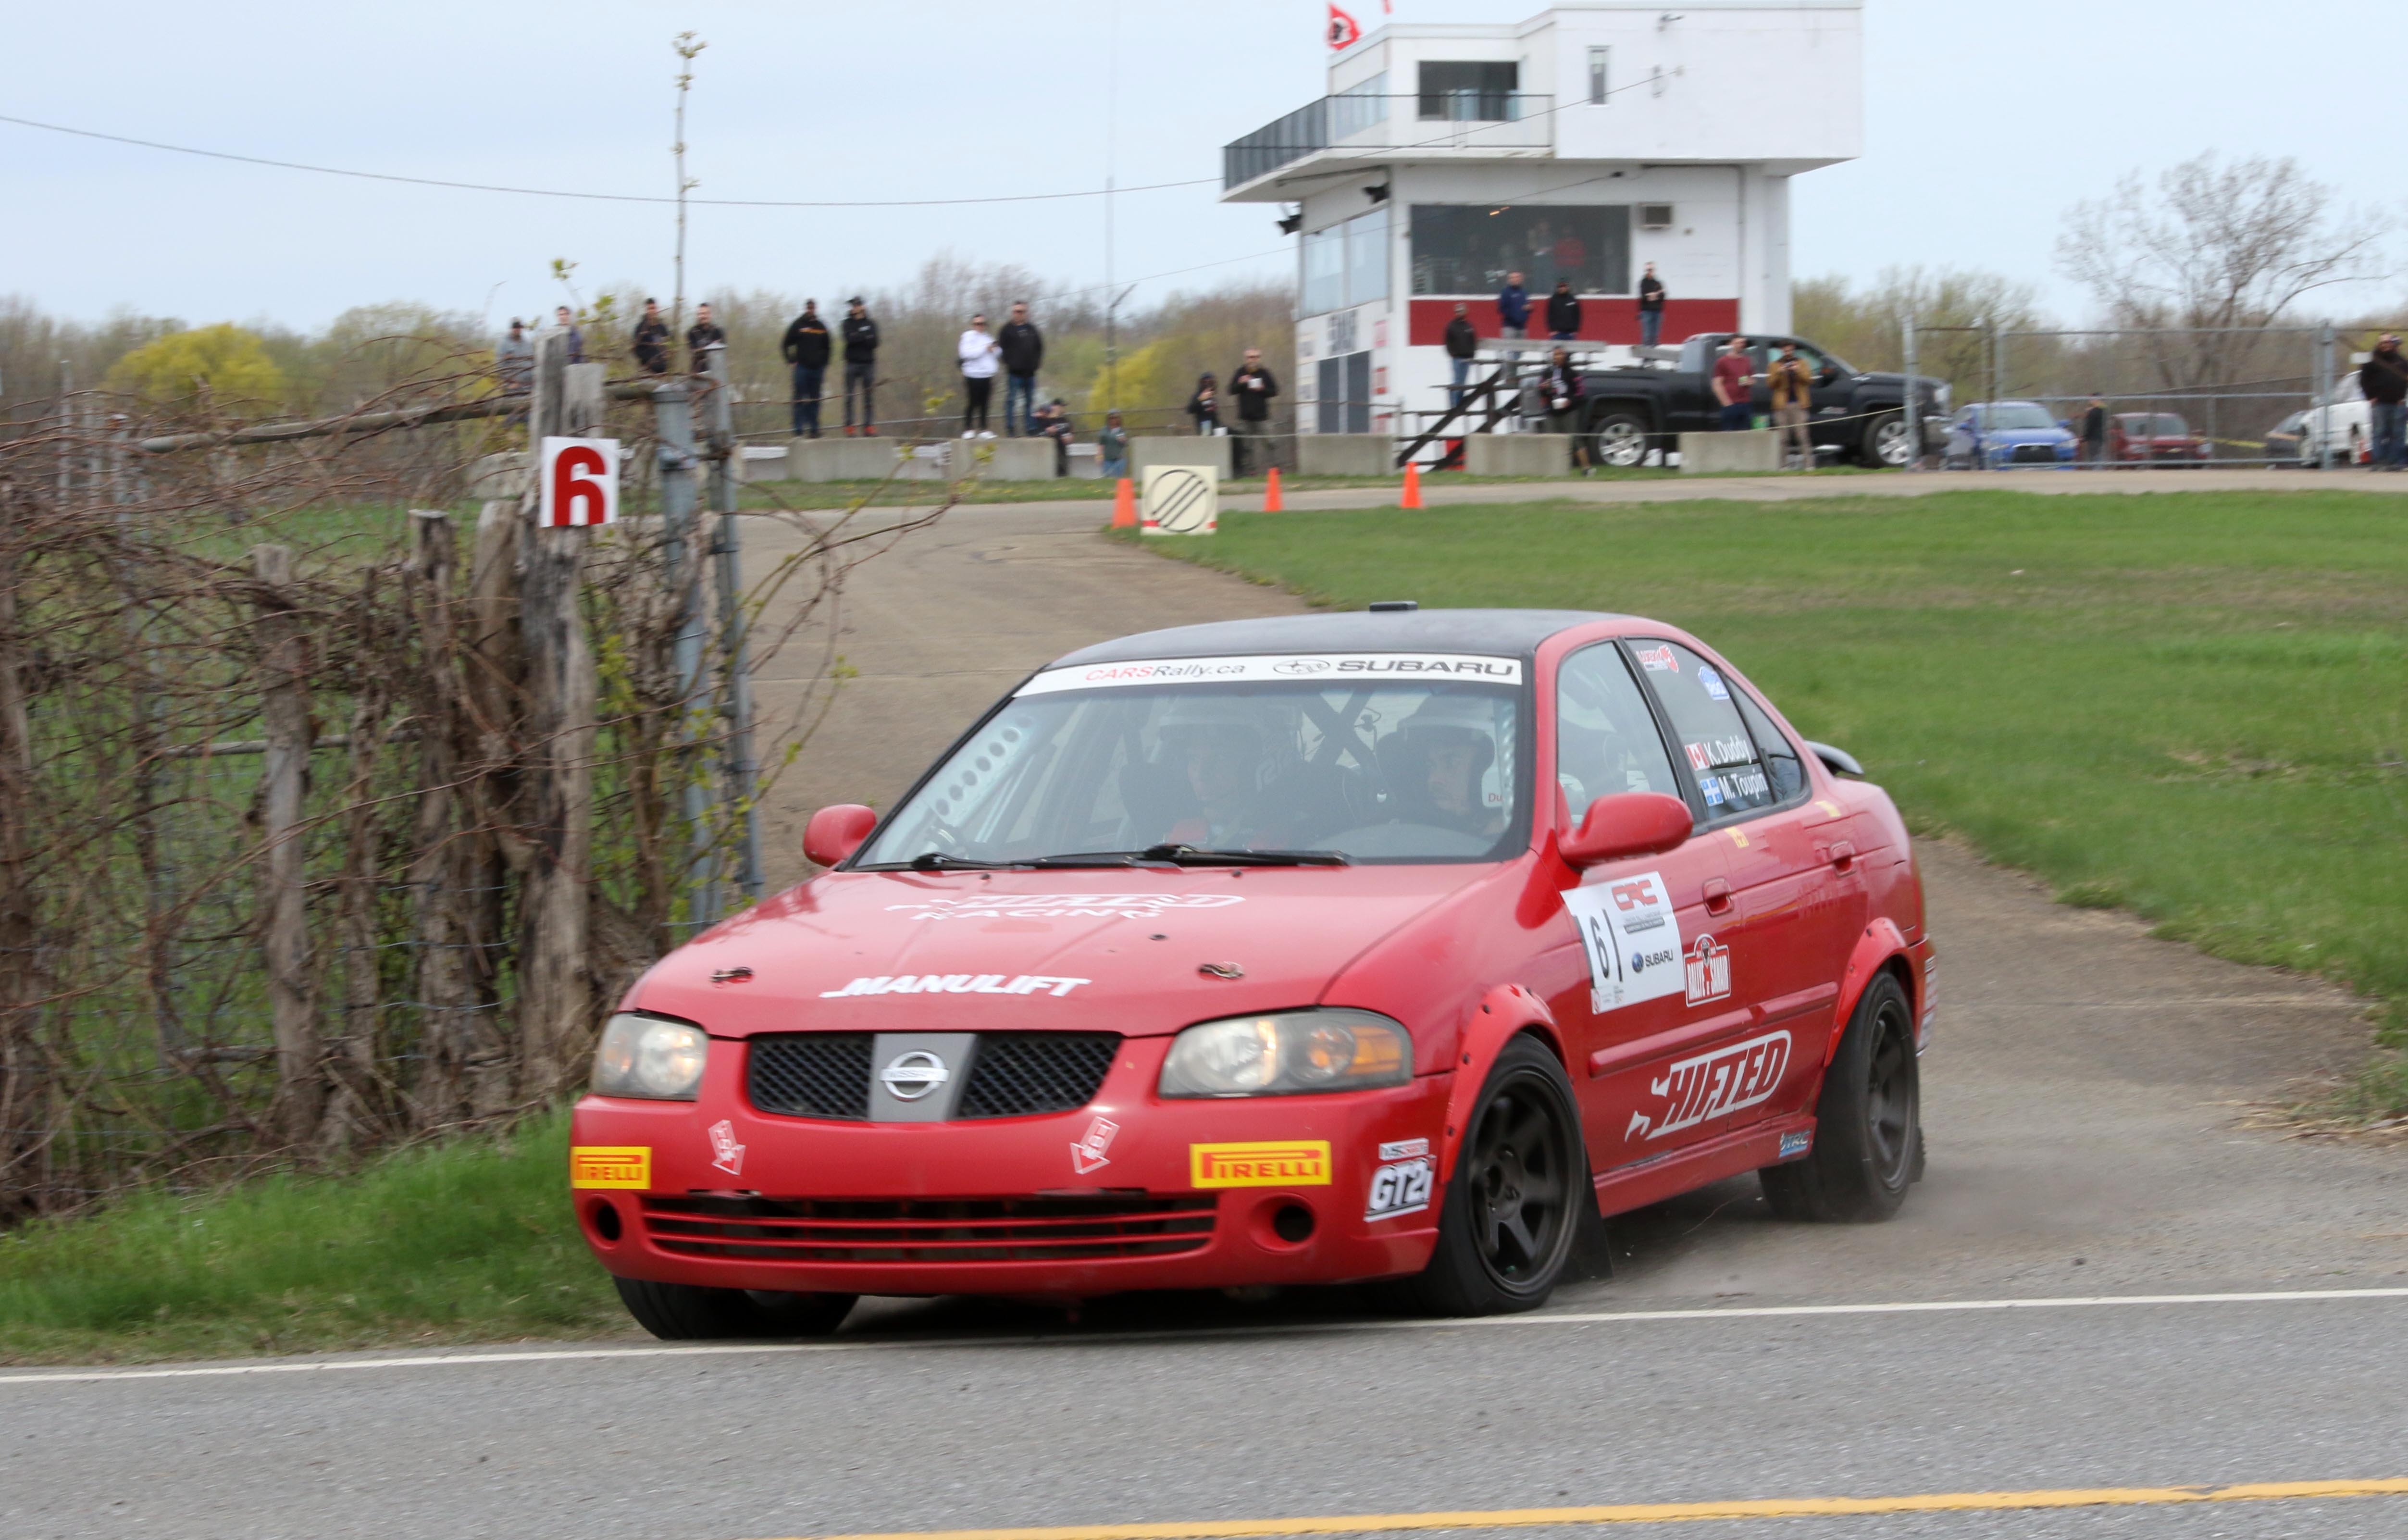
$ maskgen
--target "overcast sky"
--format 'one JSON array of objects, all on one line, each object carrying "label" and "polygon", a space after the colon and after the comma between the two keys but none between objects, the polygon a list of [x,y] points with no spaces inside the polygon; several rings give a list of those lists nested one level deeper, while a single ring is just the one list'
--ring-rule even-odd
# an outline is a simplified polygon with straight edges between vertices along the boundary
[{"label": "overcast sky", "polygon": [[[434,179],[619,194],[670,193],[671,35],[689,26],[705,37],[686,130],[699,197],[838,200],[1073,192],[1101,186],[1110,156],[1122,186],[1217,177],[1221,144],[1307,102],[1323,88],[1322,0],[1056,0],[1052,4],[628,3],[624,0],[417,0],[403,6],[119,3],[13,7],[1,114],[237,153]],[[2382,128],[2384,86],[2351,63],[2408,55],[2408,10],[2394,0],[2326,0],[2297,10],[2233,0],[2147,5],[2114,0],[1868,0],[1866,157],[1798,179],[1793,206],[1796,272],[1865,277],[1899,262],[1985,267],[2034,281],[2059,314],[2080,314],[2085,300],[2052,271],[2052,243],[2069,204],[2201,151],[2293,156],[2352,200],[2399,211],[2408,126]],[[667,295],[673,225],[666,208],[420,188],[234,165],[0,124],[0,289],[82,319],[122,307],[199,322],[262,318],[311,328],[353,304],[409,298],[502,320],[557,301],[550,259],[569,257],[588,288],[632,281]],[[1106,267],[1100,199],[995,206],[868,209],[696,209],[690,235],[690,288],[765,287],[828,298],[901,279],[936,251],[1021,263],[1069,284],[1100,284]],[[1117,273],[1146,301],[1231,274],[1292,270],[1269,205],[1220,206],[1210,184],[1125,194],[1119,200]],[[1398,21],[1516,21],[1543,8],[1536,0],[1396,0]],[[1104,86],[1116,11],[1120,68],[1116,137]],[[1731,105],[1731,111],[1779,115],[1778,100]],[[1378,0],[1349,7],[1373,25]]]}]

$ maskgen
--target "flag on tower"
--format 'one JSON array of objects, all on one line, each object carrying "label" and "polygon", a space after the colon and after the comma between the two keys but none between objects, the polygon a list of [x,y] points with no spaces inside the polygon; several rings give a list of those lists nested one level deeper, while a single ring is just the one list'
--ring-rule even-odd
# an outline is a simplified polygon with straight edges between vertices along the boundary
[{"label": "flag on tower", "polygon": [[1327,39],[1331,50],[1342,50],[1360,41],[1362,35],[1359,25],[1350,14],[1332,1],[1328,8]]}]

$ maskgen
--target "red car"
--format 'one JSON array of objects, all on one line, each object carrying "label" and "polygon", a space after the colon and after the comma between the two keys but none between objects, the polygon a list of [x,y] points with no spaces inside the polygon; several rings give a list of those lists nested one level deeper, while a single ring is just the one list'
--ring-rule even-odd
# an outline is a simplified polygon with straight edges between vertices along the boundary
[{"label": "red car", "polygon": [[2108,455],[2111,461],[2199,466],[2212,459],[2212,446],[2206,439],[2192,432],[2182,416],[2169,412],[2114,413],[2109,420]]},{"label": "red car", "polygon": [[1804,742],[1725,660],[1680,629],[1631,617],[1564,612],[1431,612],[1394,603],[1366,613],[1242,621],[1148,633],[1067,655],[1001,699],[889,813],[836,806],[813,815],[806,851],[831,870],[704,934],[649,971],[609,1023],[574,1127],[571,1181],[580,1226],[638,1320],[663,1338],[829,1331],[860,1295],[993,1294],[1071,1300],[1116,1291],[1393,1279],[1434,1313],[1519,1310],[1541,1303],[1601,1218],[1752,1170],[1781,1216],[1856,1220],[1888,1217],[1922,1172],[1917,1060],[1929,1029],[1932,950],[1906,828],[1843,753]]}]

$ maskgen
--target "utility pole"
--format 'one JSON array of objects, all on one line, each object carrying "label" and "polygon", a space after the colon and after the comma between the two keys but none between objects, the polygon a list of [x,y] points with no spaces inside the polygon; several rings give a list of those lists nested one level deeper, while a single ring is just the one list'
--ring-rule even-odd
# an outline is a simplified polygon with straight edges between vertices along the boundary
[{"label": "utility pole", "polygon": [[[1107,133],[1106,140],[1107,170],[1104,201],[1105,223],[1105,290],[1112,294],[1115,282],[1115,207],[1117,79],[1117,30],[1118,9],[1116,1],[1108,5]],[[1107,410],[1118,410],[1116,326],[1117,296],[1107,305]]]},{"label": "utility pole", "polygon": [[676,171],[677,190],[676,239],[674,262],[674,288],[671,328],[672,343],[681,331],[687,218],[687,195],[698,183],[686,176],[684,125],[686,105],[692,79],[692,61],[708,45],[690,31],[680,34],[672,45],[681,61],[681,72],[676,76],[675,140],[672,147]]}]

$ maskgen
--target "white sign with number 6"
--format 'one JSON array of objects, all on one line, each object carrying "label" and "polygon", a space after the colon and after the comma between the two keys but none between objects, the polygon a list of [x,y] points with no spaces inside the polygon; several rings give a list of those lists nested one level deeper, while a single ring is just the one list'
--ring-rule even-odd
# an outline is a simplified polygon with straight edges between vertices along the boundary
[{"label": "white sign with number 6", "polygon": [[545,436],[540,444],[538,525],[543,527],[580,527],[608,525],[618,519],[620,443],[616,439]]}]

